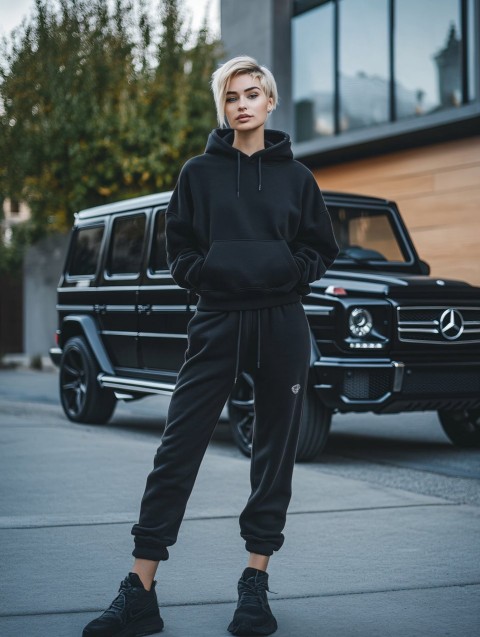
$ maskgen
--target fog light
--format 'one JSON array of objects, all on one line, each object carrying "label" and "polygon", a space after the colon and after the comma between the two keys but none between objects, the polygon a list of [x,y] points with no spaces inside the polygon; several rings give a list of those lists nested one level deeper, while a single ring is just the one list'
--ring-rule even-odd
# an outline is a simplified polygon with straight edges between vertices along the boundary
[{"label": "fog light", "polygon": [[349,346],[352,349],[380,349],[384,347],[384,344],[380,342],[358,342],[354,343],[350,343]]}]

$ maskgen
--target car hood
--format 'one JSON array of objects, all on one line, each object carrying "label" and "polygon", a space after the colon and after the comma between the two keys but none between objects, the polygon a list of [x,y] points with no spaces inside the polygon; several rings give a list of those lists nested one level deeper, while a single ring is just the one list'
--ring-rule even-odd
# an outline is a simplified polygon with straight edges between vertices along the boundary
[{"label": "car hood", "polygon": [[327,287],[332,286],[344,288],[347,293],[354,294],[358,293],[370,295],[403,299],[407,298],[416,299],[444,301],[461,299],[467,301],[475,300],[480,302],[480,287],[474,286],[465,282],[451,279],[437,278],[425,275],[360,272],[331,270],[319,281],[311,284],[312,292],[324,293]]}]

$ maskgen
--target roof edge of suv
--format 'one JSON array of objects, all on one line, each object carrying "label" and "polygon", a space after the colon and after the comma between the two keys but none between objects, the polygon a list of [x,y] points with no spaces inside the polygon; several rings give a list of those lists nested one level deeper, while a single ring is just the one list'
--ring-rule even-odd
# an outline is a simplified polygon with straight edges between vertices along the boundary
[{"label": "roof edge of suv", "polygon": [[[79,219],[87,219],[102,215],[125,211],[132,211],[136,209],[149,208],[155,206],[167,204],[169,201],[174,190],[160,193],[156,193],[148,195],[132,198],[84,209],[76,213],[75,217]],[[345,200],[345,196],[358,198],[366,203],[370,202],[381,203],[388,203],[388,199],[361,194],[351,193],[343,193],[335,191],[323,190],[324,197],[333,199],[337,198]]]},{"label": "roof edge of suv", "polygon": [[126,211],[132,211],[137,209],[148,208],[159,205],[163,205],[168,203],[171,197],[173,190],[160,193],[156,193],[149,195],[141,196],[101,205],[82,210],[76,213],[75,217],[79,219],[85,219],[112,213]]}]

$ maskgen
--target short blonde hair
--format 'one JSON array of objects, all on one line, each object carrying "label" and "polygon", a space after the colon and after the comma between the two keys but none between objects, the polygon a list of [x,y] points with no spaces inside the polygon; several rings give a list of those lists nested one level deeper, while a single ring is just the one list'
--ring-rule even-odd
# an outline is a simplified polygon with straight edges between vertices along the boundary
[{"label": "short blonde hair", "polygon": [[273,99],[273,103],[272,110],[274,110],[279,102],[279,98],[276,83],[273,75],[267,67],[259,65],[255,59],[246,55],[242,55],[233,58],[224,63],[212,73],[211,86],[215,102],[218,122],[220,128],[229,127],[225,114],[226,91],[231,77],[241,74],[248,74],[253,78],[258,79],[261,87],[267,97]]}]

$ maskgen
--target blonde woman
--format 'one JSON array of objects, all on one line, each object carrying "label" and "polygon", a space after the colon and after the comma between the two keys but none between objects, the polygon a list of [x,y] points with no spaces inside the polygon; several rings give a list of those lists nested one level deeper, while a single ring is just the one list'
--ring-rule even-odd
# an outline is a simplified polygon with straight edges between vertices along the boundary
[{"label": "blonde woman", "polygon": [[237,377],[243,370],[251,374],[254,382],[255,422],[251,458],[251,494],[238,520],[249,561],[238,582],[238,604],[228,628],[233,635],[269,635],[278,628],[267,599],[269,557],[282,547],[304,395],[307,383],[310,355],[310,333],[301,298],[311,290],[309,283],[320,279],[339,253],[330,218],[320,190],[310,170],[292,157],[290,136],[285,132],[264,128],[268,117],[279,101],[273,73],[249,56],[238,56],[224,63],[213,73],[211,83],[219,124],[209,135],[204,154],[189,159],[182,168],[166,213],[167,260],[173,279],[180,286],[198,295],[196,310],[188,325],[188,345],[171,399],[164,433],[147,480],[138,523],[133,526],[135,561],[108,610],[85,627],[83,637],[150,635],[164,628],[157,602],[154,578],[160,561],[168,559],[168,547],[174,544],[206,448]]}]

